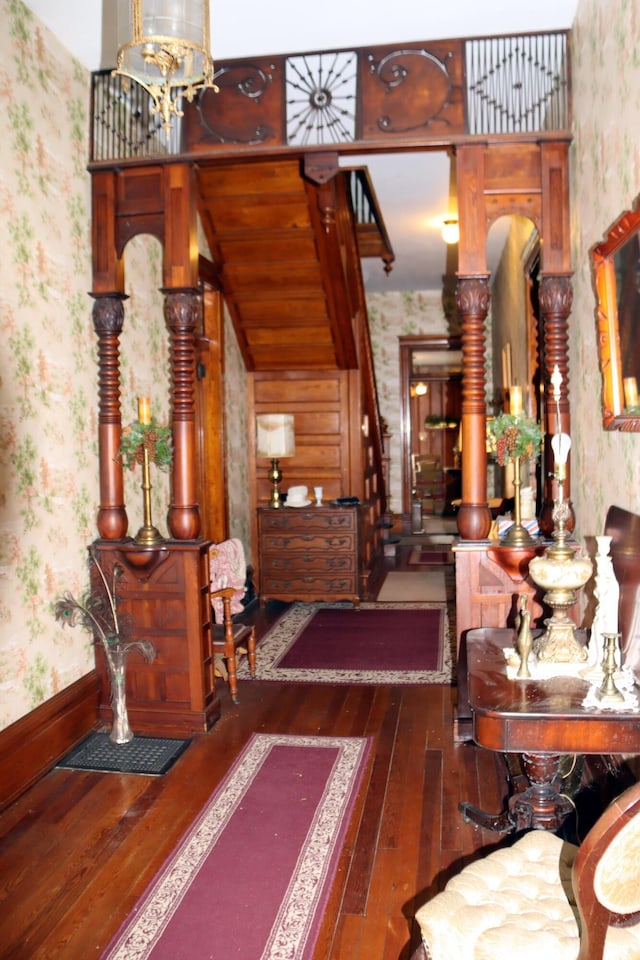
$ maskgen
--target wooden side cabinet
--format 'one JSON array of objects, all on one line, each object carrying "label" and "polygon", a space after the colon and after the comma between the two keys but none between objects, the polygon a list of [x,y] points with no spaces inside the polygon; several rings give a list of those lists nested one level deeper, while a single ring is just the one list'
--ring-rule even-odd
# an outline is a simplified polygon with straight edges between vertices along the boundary
[{"label": "wooden side cabinet", "polygon": [[258,510],[260,599],[262,603],[270,599],[313,601],[349,600],[358,605],[360,601],[359,591],[361,558],[359,539],[360,507],[336,507],[325,505],[305,508],[262,508]]},{"label": "wooden side cabinet", "polygon": [[461,541],[454,545],[456,580],[456,600],[457,644],[459,650],[461,639],[469,629],[515,627],[519,596],[525,593],[529,599],[528,607],[533,625],[542,625],[543,618],[551,612],[544,606],[542,598],[544,593],[528,576],[528,563],[532,557],[543,552],[543,545],[528,549],[509,549],[493,544],[469,541]]},{"label": "wooden side cabinet", "polygon": [[[122,600],[121,610],[133,616],[135,638],[148,638],[156,647],[156,658],[148,664],[135,649],[129,654],[127,662],[127,702],[130,724],[135,733],[160,736],[188,736],[206,732],[220,716],[220,704],[216,692],[211,643],[211,612],[207,580],[207,555],[210,545],[208,541],[181,542],[169,540],[154,548],[141,548],[133,541],[100,541],[95,544],[98,558],[109,579],[115,563],[119,563],[123,570],[117,591]],[[107,724],[111,723],[109,678],[102,649],[96,646],[96,664],[101,686],[99,715]],[[97,577],[97,571],[93,569],[92,576]]]}]

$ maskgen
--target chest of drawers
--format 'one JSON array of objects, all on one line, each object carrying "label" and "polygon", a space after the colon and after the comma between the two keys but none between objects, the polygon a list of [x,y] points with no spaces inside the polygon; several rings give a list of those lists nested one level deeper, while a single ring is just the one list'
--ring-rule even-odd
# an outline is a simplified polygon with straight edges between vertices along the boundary
[{"label": "chest of drawers", "polygon": [[265,602],[269,599],[316,601],[350,600],[358,605],[360,576],[359,525],[359,509],[355,507],[310,506],[309,508],[261,508],[258,512],[259,542],[259,571],[261,602]]}]

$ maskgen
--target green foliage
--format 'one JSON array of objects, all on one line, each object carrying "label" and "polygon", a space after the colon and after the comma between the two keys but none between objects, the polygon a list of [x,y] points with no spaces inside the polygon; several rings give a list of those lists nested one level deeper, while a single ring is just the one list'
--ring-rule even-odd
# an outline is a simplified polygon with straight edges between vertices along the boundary
[{"label": "green foliage", "polygon": [[38,654],[31,668],[25,677],[24,682],[25,689],[29,692],[31,699],[31,705],[33,709],[47,698],[47,665],[43,656]]},{"label": "green foliage", "polygon": [[166,471],[170,468],[173,454],[171,428],[159,426],[153,418],[150,425],[144,425],[138,421],[134,421],[123,429],[118,454],[125,468],[133,470],[137,463],[142,463],[144,447],[148,450],[149,461],[156,464],[159,469]]},{"label": "green foliage", "polygon": [[495,442],[495,446],[498,463],[503,467],[508,461],[524,458],[537,459],[540,453],[542,441],[542,433],[539,423],[531,418],[504,412],[492,420],[490,430]]}]

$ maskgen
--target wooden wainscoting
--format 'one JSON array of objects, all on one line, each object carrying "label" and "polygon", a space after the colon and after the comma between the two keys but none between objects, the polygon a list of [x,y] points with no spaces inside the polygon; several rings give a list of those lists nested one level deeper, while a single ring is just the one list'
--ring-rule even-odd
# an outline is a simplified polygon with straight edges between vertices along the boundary
[{"label": "wooden wainscoting", "polygon": [[96,726],[98,709],[99,685],[97,673],[92,671],[5,729],[0,732],[0,812],[8,806],[48,771],[77,743]]}]

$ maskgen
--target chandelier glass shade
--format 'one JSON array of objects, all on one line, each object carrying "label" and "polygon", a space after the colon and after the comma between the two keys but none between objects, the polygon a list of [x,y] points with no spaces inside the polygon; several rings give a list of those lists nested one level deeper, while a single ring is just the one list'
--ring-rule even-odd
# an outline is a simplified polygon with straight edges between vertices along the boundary
[{"label": "chandelier glass shade", "polygon": [[210,51],[210,33],[209,0],[117,0],[118,50],[115,74],[137,82],[147,91],[152,99],[152,115],[160,114],[165,131],[171,129],[173,117],[181,117],[180,100],[183,95],[190,103],[198,91],[205,88],[218,89],[213,82],[214,66]]}]

